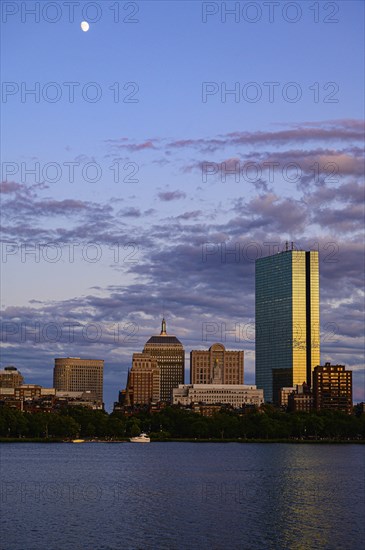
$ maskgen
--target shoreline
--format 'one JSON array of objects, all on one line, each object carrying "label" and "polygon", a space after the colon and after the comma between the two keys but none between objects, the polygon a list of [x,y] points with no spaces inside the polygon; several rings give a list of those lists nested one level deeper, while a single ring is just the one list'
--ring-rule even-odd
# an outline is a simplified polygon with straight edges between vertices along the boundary
[{"label": "shoreline", "polygon": [[[238,439],[207,439],[189,438],[185,439],[173,438],[168,439],[152,439],[150,443],[222,443],[224,444],[229,443],[252,444],[250,443],[279,444],[365,444],[365,439],[356,440],[324,439]],[[85,440],[81,442],[74,442],[71,440],[66,440],[59,438],[52,439],[38,438],[0,438],[0,443],[40,443],[44,444],[51,443],[70,443],[74,444],[93,443],[113,444],[120,443],[130,443],[129,438],[115,440],[101,439],[95,439]]]}]

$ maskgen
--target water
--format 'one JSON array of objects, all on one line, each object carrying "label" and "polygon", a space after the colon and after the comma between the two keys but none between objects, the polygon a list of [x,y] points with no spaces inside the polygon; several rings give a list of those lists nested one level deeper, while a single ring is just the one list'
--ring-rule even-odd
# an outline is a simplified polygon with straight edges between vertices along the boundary
[{"label": "water", "polygon": [[351,550],[364,547],[364,447],[360,445],[229,444],[153,443],[145,445],[131,444],[84,443],[80,444],[7,444],[1,446],[1,467],[2,517],[1,546],[4,550],[133,549],[149,550],[212,549],[272,550],[283,549],[332,549]]}]

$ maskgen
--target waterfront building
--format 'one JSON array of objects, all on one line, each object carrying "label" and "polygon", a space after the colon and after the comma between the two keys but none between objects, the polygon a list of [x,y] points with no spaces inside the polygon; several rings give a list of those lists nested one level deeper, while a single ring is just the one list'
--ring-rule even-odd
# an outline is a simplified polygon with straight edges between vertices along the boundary
[{"label": "waterfront building", "polygon": [[160,334],[152,336],[146,343],[143,350],[143,353],[156,360],[160,373],[160,400],[164,402],[171,403],[172,399],[172,390],[184,382],[185,350],[183,346],[176,336],[168,334],[166,330],[166,322],[163,318]]},{"label": "waterfront building", "polygon": [[326,409],[343,411],[351,415],[352,411],[352,371],[346,370],[344,365],[332,365],[328,362],[323,366],[318,365],[314,370],[313,377],[313,389],[315,409],[318,411]]},{"label": "waterfront building", "polygon": [[27,406],[37,400],[41,398],[41,391],[42,387],[40,385],[30,384],[25,384],[14,388],[0,388],[0,402],[2,406],[6,405],[5,406],[18,409],[22,411],[27,410]]},{"label": "waterfront building", "polygon": [[192,350],[190,354],[190,384],[244,384],[244,351],[230,351],[226,350],[224,345],[220,343],[215,343],[207,350]]},{"label": "waterfront building", "polygon": [[219,405],[229,404],[234,408],[241,408],[247,405],[254,405],[258,407],[262,405],[264,401],[263,393],[263,389],[257,389],[255,385],[219,384],[181,384],[173,390],[173,404],[178,405],[189,406],[194,404]]},{"label": "waterfront building", "polygon": [[70,392],[74,391],[79,392],[92,392],[101,403],[103,402],[103,378],[104,360],[73,358],[56,358],[55,361],[53,382],[54,381],[54,389],[61,391]]},{"label": "waterfront building", "polygon": [[265,401],[279,403],[280,388],[293,386],[305,382],[311,387],[313,369],[320,361],[319,304],[319,280],[318,251],[298,251],[293,249],[256,260],[255,289],[256,317],[256,386],[264,390]]},{"label": "waterfront building", "polygon": [[0,388],[0,403],[1,405],[29,412],[35,412],[39,411],[48,412],[54,412],[63,407],[78,406],[82,406],[97,410],[103,410],[103,403],[97,398],[95,394],[89,391],[59,391],[54,388],[45,388],[39,385],[31,384],[25,384],[16,388]]},{"label": "waterfront building", "polygon": [[7,366],[2,370],[0,370],[0,388],[15,388],[23,384],[24,379],[20,372],[18,371],[16,367],[12,366]]},{"label": "waterfront building", "polygon": [[66,392],[60,391],[56,391],[55,394],[54,404],[54,408],[57,409],[64,407],[68,407],[79,406],[86,407],[93,410],[103,410],[104,408],[103,402],[99,399],[95,393],[91,391],[72,391]]}]

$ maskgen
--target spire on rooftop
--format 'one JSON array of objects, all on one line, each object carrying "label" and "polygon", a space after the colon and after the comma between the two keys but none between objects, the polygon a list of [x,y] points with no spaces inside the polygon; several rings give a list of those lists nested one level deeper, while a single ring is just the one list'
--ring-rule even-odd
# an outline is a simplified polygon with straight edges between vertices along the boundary
[{"label": "spire on rooftop", "polygon": [[166,322],[164,318],[162,319],[161,330],[160,334],[161,336],[163,335],[167,335],[166,330]]}]

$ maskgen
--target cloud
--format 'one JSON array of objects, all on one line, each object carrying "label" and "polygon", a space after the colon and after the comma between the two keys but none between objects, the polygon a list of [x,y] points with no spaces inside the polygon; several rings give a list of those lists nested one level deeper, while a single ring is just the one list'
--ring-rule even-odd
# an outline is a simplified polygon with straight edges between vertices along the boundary
[{"label": "cloud", "polygon": [[4,181],[0,183],[0,193],[3,194],[10,194],[20,192],[24,190],[25,186],[16,182],[10,181]]},{"label": "cloud", "polygon": [[[28,381],[52,382],[53,358],[57,355],[95,356],[105,359],[108,382],[116,400],[118,390],[125,382],[125,375],[133,352],[141,350],[150,335],[158,331],[163,309],[168,320],[168,331],[175,333],[183,342],[187,351],[197,347],[205,348],[215,341],[223,341],[228,349],[244,349],[246,353],[246,374],[253,377],[254,340],[252,336],[255,308],[255,259],[284,248],[286,240],[293,241],[298,248],[319,250],[321,288],[322,357],[360,370],[363,350],[361,338],[363,318],[361,289],[363,285],[363,189],[360,179],[360,148],[357,143],[362,135],[362,124],[357,121],[341,120],[287,125],[284,129],[255,132],[233,132],[205,138],[167,140],[147,139],[135,142],[123,137],[109,145],[131,150],[169,153],[170,164],[192,173],[184,176],[177,169],[174,174],[193,189],[191,197],[180,182],[149,193],[162,202],[173,202],[173,211],[166,214],[166,208],[153,209],[141,199],[145,188],[129,190],[124,198],[89,200],[71,195],[53,197],[44,185],[28,186],[15,181],[3,183],[4,242],[93,242],[110,248],[108,268],[117,243],[136,243],[140,249],[136,263],[112,264],[114,284],[97,279],[81,294],[53,301],[40,300],[35,292],[31,302],[23,306],[5,308],[3,314],[6,336],[3,359],[29,371]],[[198,190],[194,171],[201,170],[201,163],[210,156],[205,151],[211,152],[211,162],[250,163],[279,162],[281,167],[290,162],[298,163],[303,171],[302,177],[293,184],[271,181],[265,172],[251,182],[229,184],[212,188],[208,184]],[[216,330],[210,341],[204,338],[204,325],[212,322]],[[338,164],[335,182],[331,175],[328,163]],[[69,323],[75,323],[73,341],[69,337]],[[119,278],[121,268],[128,272],[128,277]],[[316,162],[320,165],[317,178],[313,168]],[[61,336],[53,341],[57,328],[61,329]],[[102,330],[99,337],[92,325],[96,325]],[[38,327],[41,331],[41,339],[35,338]],[[235,331],[238,327],[240,339],[236,340]],[[186,207],[185,198],[189,198],[190,209]],[[138,329],[135,335],[131,334],[133,327]]]},{"label": "cloud", "polygon": [[118,139],[110,139],[105,141],[114,149],[122,150],[126,150],[130,152],[137,152],[147,150],[156,150],[159,140],[154,139],[150,139],[139,143],[135,143],[131,142],[128,138],[120,138]]},{"label": "cloud", "polygon": [[202,138],[170,141],[167,145],[170,148],[175,149],[196,148],[204,151],[205,150],[215,151],[229,146],[252,145],[280,145],[298,142],[305,143],[316,141],[333,142],[333,141],[362,142],[364,135],[364,128],[360,121],[342,120],[337,121],[324,121],[320,124],[307,122],[303,124],[292,125],[292,127],[284,130],[274,131],[257,131],[253,132],[243,131],[235,131],[213,138]]},{"label": "cloud", "polygon": [[119,211],[118,215],[122,216],[123,217],[132,217],[137,218],[141,216],[141,212],[140,209],[132,207],[129,207]]},{"label": "cloud", "polygon": [[252,228],[265,227],[281,232],[297,232],[303,230],[308,219],[308,212],[305,204],[290,198],[281,198],[271,192],[259,195],[247,203],[237,200],[234,210],[243,216],[243,219],[249,220],[249,225]]},{"label": "cloud", "polygon": [[174,190],[176,191],[169,191],[159,192],[158,195],[159,199],[164,202],[168,202],[181,199],[186,198],[186,193],[182,191],[178,190]]},{"label": "cloud", "polygon": [[182,221],[195,220],[197,219],[204,213],[200,210],[194,210],[196,211],[185,212],[182,214],[181,214],[174,219],[178,220],[184,220]]}]

